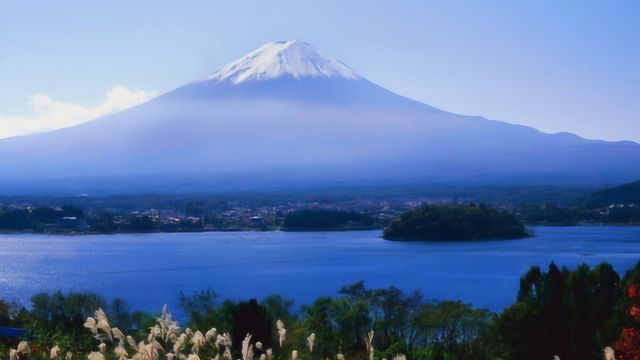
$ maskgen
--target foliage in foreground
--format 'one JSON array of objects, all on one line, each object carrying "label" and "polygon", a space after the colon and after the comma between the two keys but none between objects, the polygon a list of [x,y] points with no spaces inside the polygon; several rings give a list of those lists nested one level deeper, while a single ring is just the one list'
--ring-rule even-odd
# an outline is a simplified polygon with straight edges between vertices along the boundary
[{"label": "foliage in foreground", "polygon": [[606,263],[592,269],[583,264],[572,271],[551,264],[545,273],[535,266],[522,277],[516,303],[497,315],[459,302],[426,300],[420,292],[406,293],[397,288],[367,289],[362,282],[343,287],[337,297],[322,297],[294,312],[293,302],[275,294],[261,300],[218,302],[216,293],[210,290],[179,297],[182,312],[188,317],[187,328],[180,328],[166,308],[158,315],[130,311],[122,300],[116,299],[109,303],[92,293],[40,294],[33,297],[31,311],[11,303],[0,302],[0,326],[27,327],[31,333],[29,344],[16,340],[0,339],[0,358],[15,360],[35,359],[100,360],[196,360],[200,359],[233,360],[393,359],[427,360],[441,359],[551,359],[556,355],[563,359],[601,359],[604,351],[613,360],[612,344],[620,360],[638,360],[640,352],[640,263],[622,278]]}]

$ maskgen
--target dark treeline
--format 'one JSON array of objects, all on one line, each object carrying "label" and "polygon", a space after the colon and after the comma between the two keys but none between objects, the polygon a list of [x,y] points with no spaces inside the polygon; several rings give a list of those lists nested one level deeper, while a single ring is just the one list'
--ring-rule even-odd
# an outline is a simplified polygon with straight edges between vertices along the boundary
[{"label": "dark treeline", "polygon": [[197,218],[189,218],[177,219],[172,222],[161,222],[151,216],[140,214],[132,214],[125,216],[106,211],[96,214],[88,214],[81,209],[72,205],[64,205],[60,207],[14,208],[0,208],[0,231],[16,232],[77,233],[113,233],[126,232],[130,233],[145,232],[171,232],[194,231],[202,230],[201,220]]},{"label": "dark treeline", "polygon": [[72,205],[64,205],[60,207],[46,207],[0,208],[0,231],[16,232],[55,233],[123,233],[156,232],[180,232],[221,230],[226,231],[249,230],[275,230],[281,228],[288,231],[313,231],[356,230],[380,228],[384,225],[369,215],[354,211],[326,209],[306,209],[275,213],[264,216],[250,216],[236,210],[227,214],[226,218],[219,216],[220,213],[228,211],[229,207],[222,203],[212,203],[194,202],[185,204],[184,209],[177,209],[173,212],[159,214],[157,210],[142,212],[135,211],[129,213],[110,211],[102,211],[97,213],[87,212]]},{"label": "dark treeline", "polygon": [[519,217],[528,224],[535,225],[558,225],[601,224],[616,224],[629,225],[640,224],[640,181],[611,188],[605,189],[582,196],[580,201],[574,202],[567,202],[558,200],[538,202],[525,202],[518,206],[516,211]]},{"label": "dark treeline", "polygon": [[637,181],[625,184],[611,188],[601,190],[594,193],[589,196],[588,205],[592,207],[606,206],[612,204],[640,204],[640,181]]},{"label": "dark treeline", "polygon": [[67,219],[73,218],[77,220],[85,220],[85,213],[80,209],[72,205],[65,205],[59,208],[45,207],[30,209],[6,208],[0,208],[0,230],[6,230],[21,231],[31,229],[36,230],[43,230],[48,226],[54,226],[60,224]]},{"label": "dark treeline", "polygon": [[517,210],[517,215],[526,223],[532,225],[571,226],[585,224],[603,224],[636,225],[640,224],[640,204],[613,204],[605,206],[588,206],[568,207],[551,204],[544,204],[542,205],[522,205]]},{"label": "dark treeline", "polygon": [[[246,301],[220,300],[213,290],[178,296],[181,309],[188,319],[182,326],[205,331],[212,327],[230,332],[234,344],[239,344],[248,332],[253,335],[252,341],[260,341],[267,347],[275,347],[277,360],[289,358],[293,349],[304,349],[306,336],[315,332],[316,342],[314,356],[319,359],[332,358],[339,352],[350,358],[367,359],[365,336],[371,330],[375,332],[374,342],[377,359],[392,358],[397,354],[406,354],[409,359],[550,359],[557,355],[564,360],[601,359],[604,346],[613,346],[620,356],[640,351],[638,343],[633,340],[640,337],[640,262],[622,278],[606,263],[593,268],[582,265],[573,270],[559,268],[552,263],[546,271],[534,266],[522,277],[516,302],[501,312],[495,313],[456,301],[431,301],[418,291],[406,293],[397,288],[369,289],[361,282],[343,287],[337,296],[319,298],[312,303],[294,311],[293,302],[278,295],[269,296],[259,301],[254,299]],[[157,314],[131,311],[124,301],[117,299],[107,303],[101,296],[90,293],[64,293],[38,294],[32,298],[30,310],[10,302],[0,302],[0,326],[26,328],[34,348],[45,352],[47,344],[56,343],[60,348],[86,353],[96,346],[95,340],[83,327],[84,320],[98,308],[106,309],[111,324],[142,340],[148,328],[154,324]],[[287,327],[287,343],[283,349],[278,348],[275,321],[282,319]],[[15,346],[17,339],[0,339],[0,357],[6,357],[8,346]]]},{"label": "dark treeline", "polygon": [[322,209],[305,209],[288,212],[285,216],[283,223],[283,230],[290,231],[323,230],[344,230],[367,229],[373,228],[377,225],[375,219],[369,215],[363,214],[352,211]]},{"label": "dark treeline", "polygon": [[546,272],[537,267],[533,267],[522,277],[516,303],[505,310],[496,318],[494,329],[498,344],[504,347],[508,358],[527,359],[551,358],[551,354],[557,355],[562,359],[601,359],[603,347],[613,345],[620,335],[622,327],[625,322],[628,300],[623,294],[630,282],[635,282],[640,271],[640,264],[626,276],[625,281],[621,281],[619,276],[609,264],[602,264],[593,269],[586,265],[581,265],[572,271],[561,269],[552,263]]}]

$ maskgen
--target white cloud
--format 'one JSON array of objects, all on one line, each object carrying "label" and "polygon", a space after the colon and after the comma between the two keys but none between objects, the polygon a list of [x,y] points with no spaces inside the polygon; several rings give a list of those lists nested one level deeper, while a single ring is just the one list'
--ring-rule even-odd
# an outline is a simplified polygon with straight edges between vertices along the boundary
[{"label": "white cloud", "polygon": [[77,125],[110,113],[129,108],[147,101],[155,96],[155,92],[148,92],[141,90],[131,90],[121,85],[116,85],[107,91],[105,100],[99,104],[93,107],[71,102],[57,101],[45,94],[36,94],[30,98],[31,112],[26,115],[5,115],[0,112],[0,138],[4,138],[19,135],[48,131]]}]

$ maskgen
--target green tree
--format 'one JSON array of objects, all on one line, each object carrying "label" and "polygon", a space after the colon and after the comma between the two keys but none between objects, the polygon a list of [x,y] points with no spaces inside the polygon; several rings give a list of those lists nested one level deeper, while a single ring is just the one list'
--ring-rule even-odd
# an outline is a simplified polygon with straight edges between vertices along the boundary
[{"label": "green tree", "polygon": [[546,273],[541,273],[539,268],[535,267],[525,274],[521,280],[517,302],[501,313],[494,324],[496,337],[509,358],[528,359],[550,358],[557,354],[561,359],[579,360],[599,357],[603,347],[611,344],[619,332],[620,326],[615,320],[620,296],[620,281],[618,276],[610,265],[603,264],[592,270],[589,266],[583,264],[571,271],[560,269],[552,262]]},{"label": "green tree", "polygon": [[333,320],[334,300],[330,297],[319,297],[313,304],[306,308],[305,314],[304,325],[305,332],[309,334],[313,332],[316,337],[316,343],[314,347],[314,353],[323,359],[327,357],[332,357],[347,344],[342,343],[338,341],[337,330],[336,326]]}]

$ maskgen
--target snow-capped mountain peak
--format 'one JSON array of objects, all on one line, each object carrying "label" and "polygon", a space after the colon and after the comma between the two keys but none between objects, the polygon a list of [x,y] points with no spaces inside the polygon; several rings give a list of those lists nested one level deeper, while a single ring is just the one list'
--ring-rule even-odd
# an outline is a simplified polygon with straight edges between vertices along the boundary
[{"label": "snow-capped mountain peak", "polygon": [[352,80],[361,78],[353,70],[333,57],[322,53],[306,42],[295,40],[290,41],[270,42],[254,50],[242,57],[230,63],[206,78],[205,81],[229,82],[236,84],[249,81],[274,79],[283,76],[288,76],[298,79],[305,77],[318,77],[325,78],[340,77]]}]

